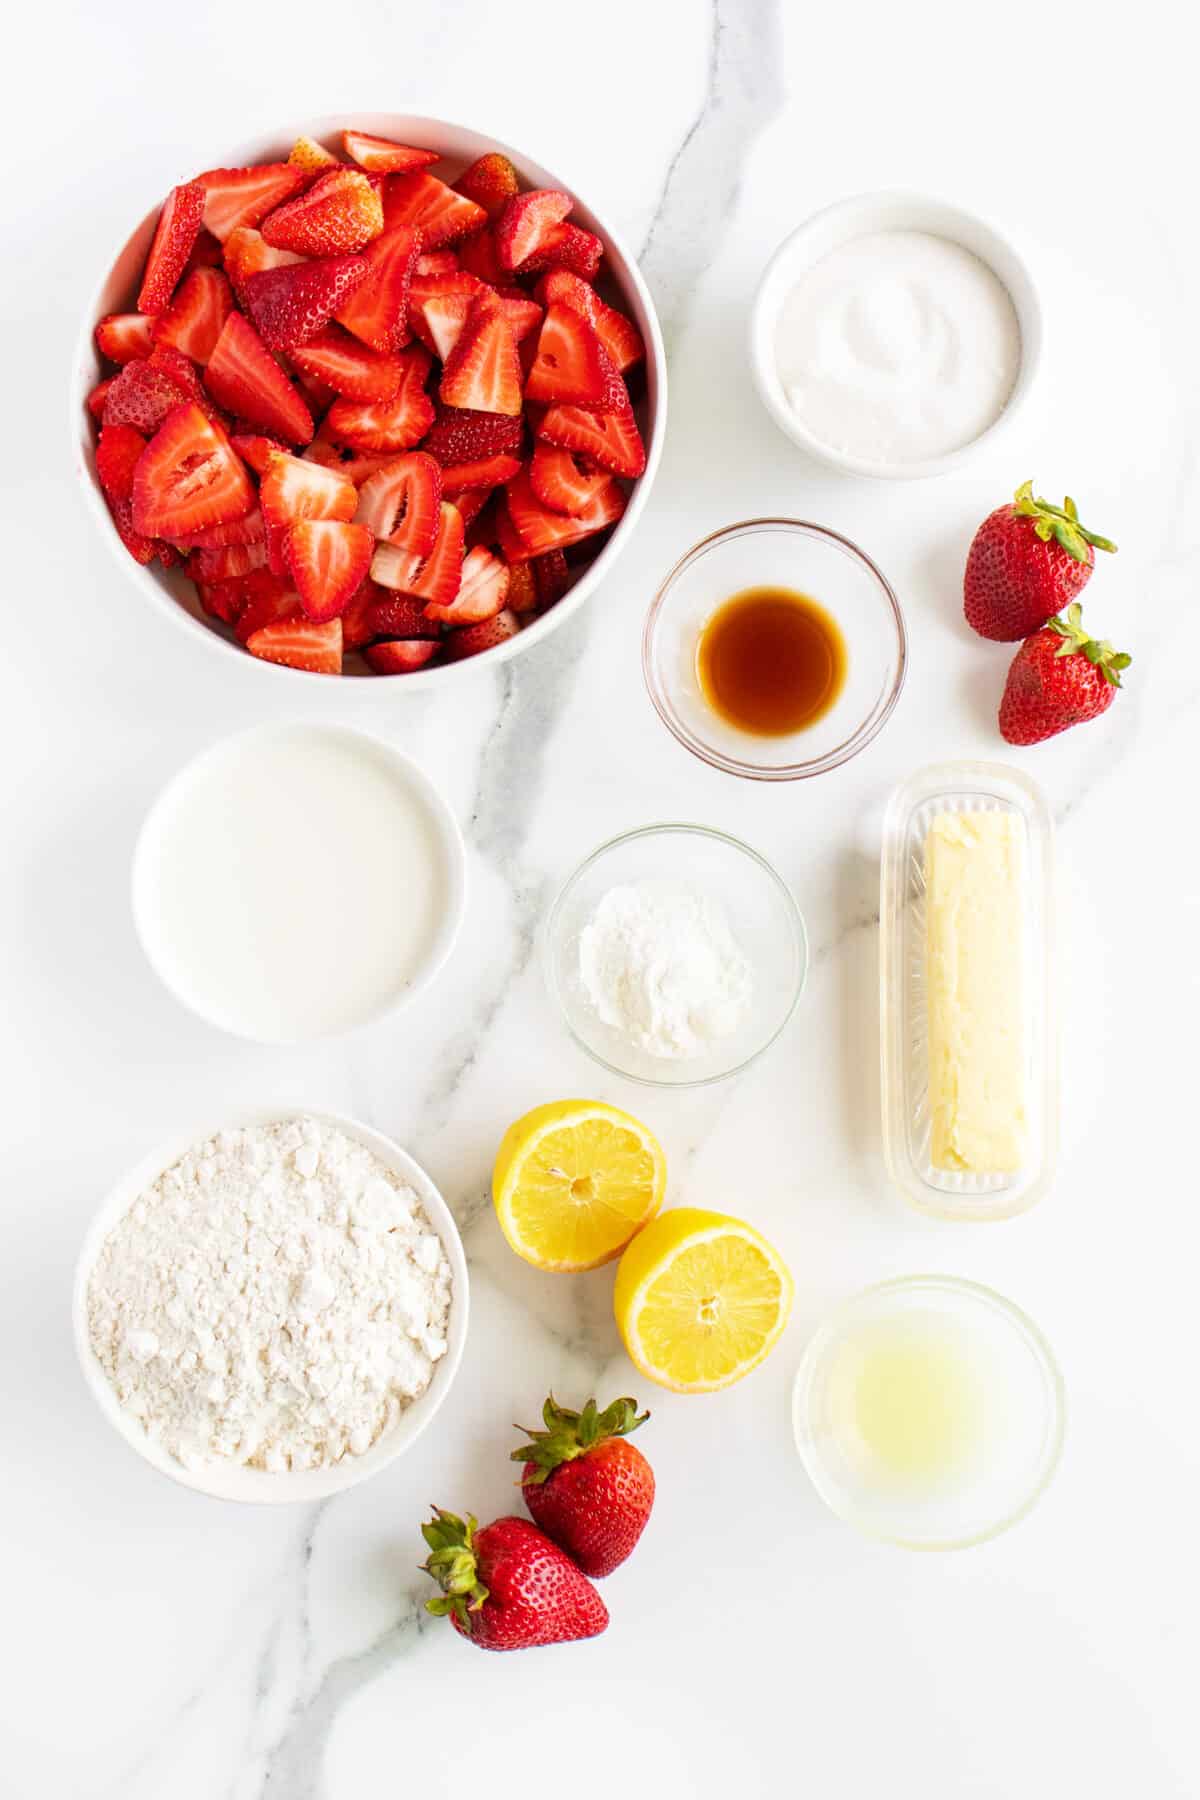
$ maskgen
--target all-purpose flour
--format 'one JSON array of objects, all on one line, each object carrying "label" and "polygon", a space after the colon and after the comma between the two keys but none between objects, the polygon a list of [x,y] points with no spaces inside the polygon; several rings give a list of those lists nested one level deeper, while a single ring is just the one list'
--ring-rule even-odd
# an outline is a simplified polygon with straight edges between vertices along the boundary
[{"label": "all-purpose flour", "polygon": [[743,1022],[752,999],[752,967],[733,936],[724,912],[716,902],[692,889],[648,881],[611,889],[603,896],[579,937],[579,972],[582,985],[601,1019],[648,1054],[665,1059],[681,1059],[704,1054],[717,1042],[734,1034]]},{"label": "all-purpose flour", "polygon": [[366,1451],[428,1383],[446,1348],[452,1274],[440,1242],[411,1191],[371,1151],[331,1125],[306,1118],[227,1132],[193,1147],[134,1202],[104,1243],[90,1280],[88,1312],[91,1344],[122,1405],[187,1468],[225,1459],[273,1472],[317,1468]]}]

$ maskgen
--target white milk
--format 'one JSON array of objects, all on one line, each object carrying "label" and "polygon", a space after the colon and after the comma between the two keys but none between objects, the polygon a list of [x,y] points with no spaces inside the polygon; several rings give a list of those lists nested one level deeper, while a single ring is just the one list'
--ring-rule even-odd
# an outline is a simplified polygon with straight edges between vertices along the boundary
[{"label": "white milk", "polygon": [[801,424],[818,440],[846,455],[877,462],[902,464],[945,455],[973,441],[1000,416],[1013,390],[1021,360],[1020,328],[1011,296],[992,270],[960,244],[918,230],[869,233],[838,246],[798,276],[781,309],[776,332],[776,365],[789,405]]},{"label": "white milk", "polygon": [[134,863],[134,909],[147,953],[164,982],[187,1005],[214,1024],[261,1041],[296,1042],[344,1031],[386,1010],[445,948],[455,899],[446,830],[420,777],[384,747],[354,732],[315,726],[285,726],[235,737],[198,759],[168,788],[148,818]]}]

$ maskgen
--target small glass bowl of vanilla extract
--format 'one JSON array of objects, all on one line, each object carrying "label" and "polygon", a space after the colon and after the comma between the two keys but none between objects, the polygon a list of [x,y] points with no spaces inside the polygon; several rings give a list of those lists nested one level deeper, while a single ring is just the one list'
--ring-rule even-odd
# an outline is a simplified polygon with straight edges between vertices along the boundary
[{"label": "small glass bowl of vanilla extract", "polygon": [[901,692],[907,660],[906,632],[899,602],[884,574],[862,550],[838,533],[805,521],[767,517],[733,524],[701,540],[676,563],[652,600],[643,635],[643,670],[653,704],[672,734],[700,759],[731,774],[758,780],[797,780],[837,767],[864,748],[885,724]]}]

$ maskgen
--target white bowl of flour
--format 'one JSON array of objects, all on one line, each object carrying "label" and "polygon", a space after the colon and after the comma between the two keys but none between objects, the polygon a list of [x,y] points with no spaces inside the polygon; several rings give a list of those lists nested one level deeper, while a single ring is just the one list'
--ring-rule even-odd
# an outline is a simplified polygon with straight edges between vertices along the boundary
[{"label": "white bowl of flour", "polygon": [[345,1491],[389,1464],[416,1440],[446,1398],[462,1356],[469,1314],[468,1274],[460,1236],[447,1204],[421,1167],[387,1137],[347,1117],[285,1110],[250,1112],[159,1146],[120,1181],[100,1207],[81,1249],[73,1295],[75,1345],[87,1384],[110,1425],[152,1466],[183,1485],[215,1497],[256,1503],[311,1502]]}]

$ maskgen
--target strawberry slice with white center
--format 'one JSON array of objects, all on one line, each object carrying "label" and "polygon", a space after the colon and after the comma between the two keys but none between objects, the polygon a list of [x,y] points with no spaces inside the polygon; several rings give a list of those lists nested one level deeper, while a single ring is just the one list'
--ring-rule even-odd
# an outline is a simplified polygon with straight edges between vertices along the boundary
[{"label": "strawberry slice with white center", "polygon": [[487,215],[483,208],[424,170],[385,176],[383,198],[385,229],[390,230],[401,224],[420,229],[423,250],[433,250],[487,225]]},{"label": "strawberry slice with white center", "polygon": [[206,526],[246,516],[255,506],[255,494],[246,469],[221,427],[193,404],[184,404],[170,412],[140,458],[135,473],[131,499],[134,528],[148,537],[182,538]]},{"label": "strawberry slice with white center", "polygon": [[342,134],[343,150],[362,168],[372,172],[391,173],[419,169],[439,160],[439,153],[425,149],[404,145],[382,137],[346,128]]},{"label": "strawberry slice with white center", "polygon": [[261,543],[265,541],[266,531],[265,521],[260,508],[256,508],[243,518],[225,522],[207,527],[176,540],[176,546],[185,549],[204,549]]},{"label": "strawberry slice with white center", "polygon": [[221,269],[202,267],[195,270],[182,281],[167,310],[155,318],[153,335],[156,343],[170,345],[200,364],[207,364],[233,306],[233,295],[229,281]]},{"label": "strawberry slice with white center", "polygon": [[165,309],[180,278],[200,229],[205,200],[204,189],[193,181],[174,188],[168,196],[160,214],[147,258],[137,302],[138,312],[155,315]]},{"label": "strawberry slice with white center", "polygon": [[110,361],[123,366],[129,362],[149,357],[153,346],[154,316],[137,313],[127,314],[110,314],[100,320],[95,329],[95,342],[100,353]]},{"label": "strawberry slice with white center", "polygon": [[591,406],[602,405],[616,373],[591,325],[580,313],[565,305],[554,303],[549,306],[542,324],[534,358],[525,381],[525,399],[536,404],[552,405],[558,403]]},{"label": "strawberry slice with white center", "polygon": [[504,607],[510,580],[509,567],[485,548],[478,545],[468,553],[463,561],[459,591],[450,604],[428,603],[424,611],[430,619],[455,627],[482,622],[495,616]]},{"label": "strawberry slice with white center", "polygon": [[338,521],[307,521],[291,526],[284,541],[285,558],[306,616],[320,623],[340,616],[369,571],[374,543],[373,533],[363,525]]},{"label": "strawberry slice with white center", "polygon": [[423,389],[431,367],[431,358],[421,345],[413,345],[396,354],[402,365],[401,387],[395,397],[389,401],[371,404],[339,399],[331,406],[323,427],[325,434],[337,442],[358,450],[399,452],[412,448],[425,436],[435,418],[434,405]]},{"label": "strawberry slice with white center", "polygon": [[262,234],[268,244],[312,257],[333,256],[359,250],[383,230],[383,205],[377,188],[362,171],[338,165],[319,176],[312,186],[268,215],[262,222]]},{"label": "strawberry slice with white center", "polygon": [[450,631],[445,638],[443,648],[448,660],[457,660],[476,655],[497,647],[515,637],[521,628],[519,618],[507,607],[489,620]]},{"label": "strawberry slice with white center", "polygon": [[557,267],[573,273],[588,283],[595,281],[604,252],[603,242],[598,236],[569,222],[554,226],[531,256],[516,269],[515,273],[524,279]]},{"label": "strawberry slice with white center", "polygon": [[421,278],[454,272],[459,266],[458,256],[454,250],[445,249],[437,251],[425,251],[418,256],[414,271],[414,280]]},{"label": "strawberry slice with white center", "polygon": [[367,276],[369,264],[362,256],[346,255],[266,269],[243,279],[241,297],[268,349],[288,351],[313,338],[344,305]]},{"label": "strawberry slice with white center", "polygon": [[473,277],[464,273],[443,278],[444,282],[457,284],[449,291],[412,293],[409,300],[408,316],[411,329],[433,354],[444,362],[449,359],[461,335],[472,307],[475,293],[480,287]]},{"label": "strawberry slice with white center", "polygon": [[596,411],[570,405],[554,405],[548,409],[537,428],[538,439],[575,452],[612,473],[632,479],[642,475],[646,465],[645,449],[626,393],[624,404],[614,410]]},{"label": "strawberry slice with white center", "polygon": [[569,306],[586,318],[598,335],[615,369],[621,373],[645,358],[645,347],[636,326],[621,312],[602,301],[590,285],[566,268],[557,267],[548,271],[538,282],[535,296],[546,306],[557,303]]},{"label": "strawberry slice with white center", "polygon": [[509,453],[500,453],[462,463],[445,465],[442,469],[442,484],[444,492],[456,499],[465,490],[488,490],[506,483],[519,473],[522,465],[519,457]]},{"label": "strawberry slice with white center", "polygon": [[214,169],[197,176],[197,182],[204,191],[203,226],[223,244],[238,226],[257,226],[264,218],[305,186],[308,176],[303,168],[287,163],[272,163],[237,169]]},{"label": "strawberry slice with white center", "polygon": [[611,478],[606,471],[591,468],[569,451],[541,441],[536,448],[529,467],[530,483],[538,500],[553,511],[569,515],[580,515],[601,498]]},{"label": "strawberry slice with white center", "polygon": [[442,487],[442,471],[435,459],[421,452],[413,452],[388,463],[368,479],[359,491],[355,521],[369,528],[376,538],[425,558],[434,548],[439,524]]},{"label": "strawberry slice with white center", "polygon": [[439,392],[442,402],[450,406],[516,416],[522,412],[521,368],[514,335],[495,295],[485,291],[475,297],[463,331],[444,367]]},{"label": "strawberry slice with white center", "polygon": [[555,226],[565,219],[573,203],[570,195],[560,190],[536,189],[514,196],[507,204],[496,225],[496,248],[501,265],[510,271],[529,260]]},{"label": "strawberry slice with white center", "polygon": [[452,504],[443,501],[440,508],[438,531],[433,550],[424,561],[412,552],[387,543],[377,544],[371,566],[371,578],[382,586],[434,605],[449,605],[457,593],[461,581],[465,531],[462,516]]},{"label": "strawberry slice with white center", "polygon": [[207,366],[205,381],[211,396],[237,417],[288,443],[309,443],[315,427],[306,404],[252,326],[239,312],[228,314]]},{"label": "strawberry slice with white center", "polygon": [[[564,515],[544,506],[534,491],[527,470],[509,482],[506,492],[508,513],[512,524],[528,555],[538,555],[553,549],[563,549],[604,529],[617,521],[625,510],[626,498],[618,483],[610,478],[584,511],[574,516]],[[509,560],[522,560],[509,555],[505,546]]]},{"label": "strawberry slice with white center", "polygon": [[364,279],[337,314],[338,322],[368,346],[383,352],[398,350],[408,342],[410,334],[408,313],[409,293],[421,247],[421,234],[411,226],[399,225],[388,229],[366,246],[363,255],[368,268]]},{"label": "strawberry slice with white center", "polygon": [[244,284],[249,277],[264,270],[298,264],[306,260],[293,252],[270,246],[256,228],[240,225],[230,235],[224,247],[223,263],[241,305],[245,304]]},{"label": "strawberry slice with white center", "polygon": [[403,594],[391,593],[372,582],[375,597],[367,614],[368,635],[406,639],[423,638],[440,639],[440,626],[427,615],[424,602]]},{"label": "strawberry slice with white center", "polygon": [[275,575],[284,576],[287,570],[284,540],[288,526],[306,519],[352,520],[357,506],[357,489],[343,473],[290,455],[275,455],[270,458],[260,486],[259,498],[267,529],[268,563]]},{"label": "strawberry slice with white center", "polygon": [[365,659],[374,673],[384,675],[395,675],[411,672],[428,664],[441,648],[437,640],[418,639],[414,640],[391,640],[369,646],[364,652]]},{"label": "strawberry slice with white center", "polygon": [[399,391],[405,367],[398,356],[372,349],[342,329],[331,325],[291,353],[291,359],[298,369],[319,379],[337,394],[353,400],[371,402],[390,400]]},{"label": "strawberry slice with white center", "polygon": [[341,621],[338,617],[321,624],[303,617],[267,625],[254,632],[246,641],[246,648],[257,657],[290,667],[320,674],[341,674],[343,653]]}]

